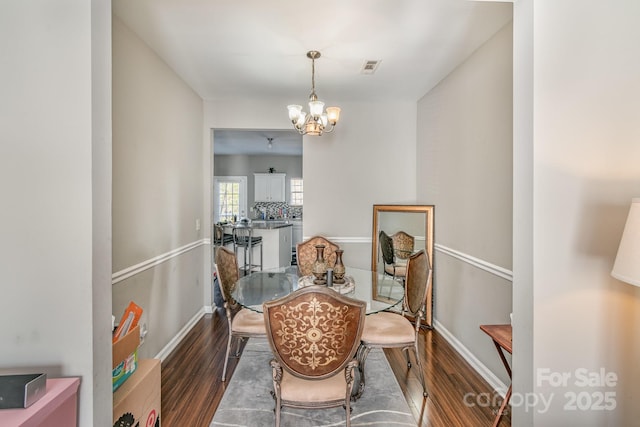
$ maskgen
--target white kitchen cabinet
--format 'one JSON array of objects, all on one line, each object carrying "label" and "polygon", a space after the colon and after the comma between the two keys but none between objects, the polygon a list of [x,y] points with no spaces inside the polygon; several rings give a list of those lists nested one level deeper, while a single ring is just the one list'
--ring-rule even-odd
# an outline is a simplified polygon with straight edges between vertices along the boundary
[{"label": "white kitchen cabinet", "polygon": [[254,185],[255,195],[254,200],[257,202],[285,202],[285,178],[286,174],[282,173],[254,173],[255,180]]}]

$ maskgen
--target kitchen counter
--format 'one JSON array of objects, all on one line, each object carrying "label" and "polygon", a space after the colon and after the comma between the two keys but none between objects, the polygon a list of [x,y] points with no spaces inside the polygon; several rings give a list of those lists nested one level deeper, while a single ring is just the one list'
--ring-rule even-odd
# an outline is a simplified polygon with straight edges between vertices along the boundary
[{"label": "kitchen counter", "polygon": [[286,227],[290,227],[293,225],[290,221],[284,220],[253,220],[249,225],[254,229],[276,229]]},{"label": "kitchen counter", "polygon": [[[292,240],[292,223],[286,220],[253,220],[247,226],[252,227],[254,236],[262,238],[263,262],[263,269],[268,269],[289,266],[291,262]],[[244,251],[238,251],[238,260],[241,265],[244,263]],[[254,261],[259,259],[259,249],[254,248],[253,257]],[[231,234],[233,225],[225,225],[225,232]]]}]

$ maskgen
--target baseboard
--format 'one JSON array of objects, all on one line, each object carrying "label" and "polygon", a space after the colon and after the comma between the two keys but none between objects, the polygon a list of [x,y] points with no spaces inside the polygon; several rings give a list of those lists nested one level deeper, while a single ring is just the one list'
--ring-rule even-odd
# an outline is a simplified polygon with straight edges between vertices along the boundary
[{"label": "baseboard", "polygon": [[179,344],[202,317],[206,312],[206,308],[204,307],[198,311],[184,326],[169,342],[155,357],[163,362]]},{"label": "baseboard", "polygon": [[504,398],[508,387],[471,352],[452,334],[441,324],[434,318],[434,327],[437,331],[472,367],[479,374],[488,382],[490,386]]}]

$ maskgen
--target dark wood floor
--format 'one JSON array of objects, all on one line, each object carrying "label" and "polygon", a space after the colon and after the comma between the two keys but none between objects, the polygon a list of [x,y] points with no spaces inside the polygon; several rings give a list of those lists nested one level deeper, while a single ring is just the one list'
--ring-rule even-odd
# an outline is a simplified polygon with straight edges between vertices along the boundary
[{"label": "dark wood floor", "polygon": [[[430,396],[426,400],[422,396],[422,389],[418,378],[415,374],[415,363],[411,369],[407,369],[405,355],[399,349],[386,349],[385,353],[412,410],[418,426],[431,427],[459,427],[491,426],[497,409],[502,401],[496,397],[495,406],[489,407],[465,404],[465,394],[472,393],[466,400],[472,404],[477,401],[472,397],[485,393],[493,394],[489,386],[448,343],[436,330],[426,330],[421,333],[420,344],[425,350],[421,355]],[[162,364],[161,407],[161,420],[163,427],[208,427],[226,388],[226,384],[220,381],[226,348],[227,326],[224,310],[218,310],[212,314],[205,315],[194,327],[180,344]],[[232,357],[229,361],[227,379],[231,376],[239,360]],[[510,415],[502,416],[500,427],[510,427]]]}]

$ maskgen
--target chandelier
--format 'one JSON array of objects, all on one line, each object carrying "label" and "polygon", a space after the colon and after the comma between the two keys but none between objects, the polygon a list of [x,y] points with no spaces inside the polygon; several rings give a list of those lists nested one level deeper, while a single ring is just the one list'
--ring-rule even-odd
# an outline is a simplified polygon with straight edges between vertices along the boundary
[{"label": "chandelier", "polygon": [[305,135],[320,136],[324,132],[328,133],[333,131],[339,119],[340,111],[340,107],[327,107],[324,113],[324,102],[318,100],[315,90],[315,60],[321,56],[320,52],[316,51],[309,51],[306,56],[312,60],[312,89],[309,98],[309,113],[304,112],[301,105],[287,105],[289,117],[295,128],[300,134]]}]

